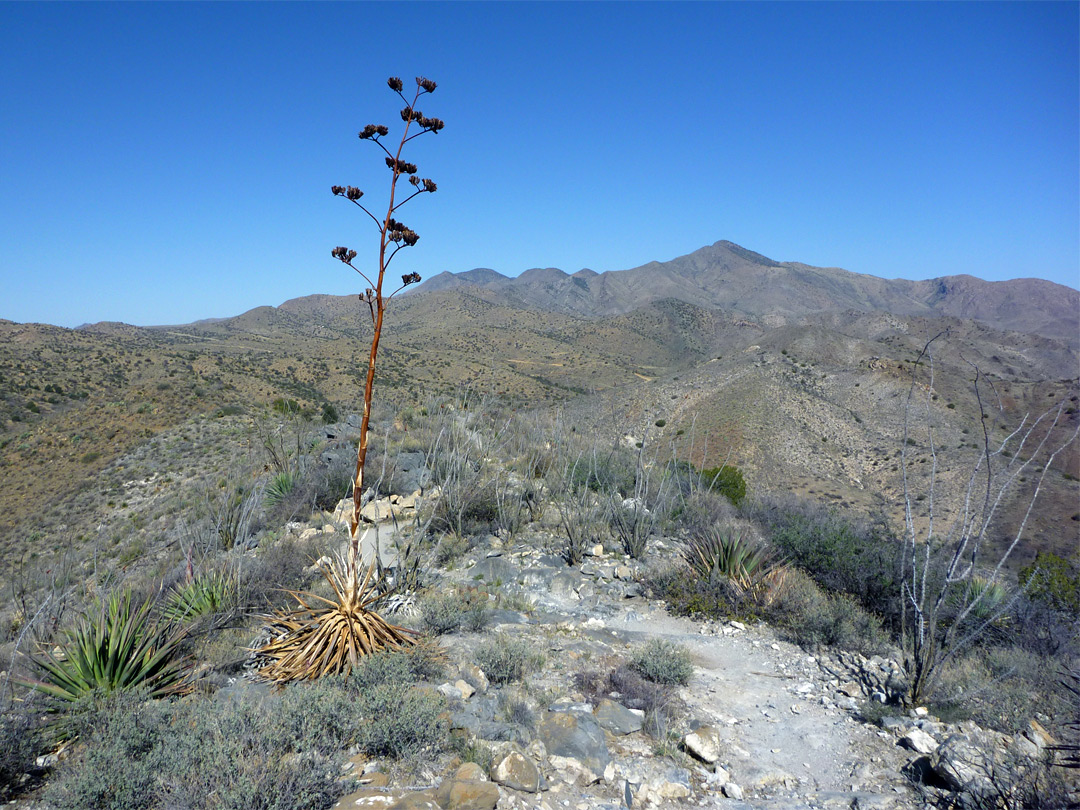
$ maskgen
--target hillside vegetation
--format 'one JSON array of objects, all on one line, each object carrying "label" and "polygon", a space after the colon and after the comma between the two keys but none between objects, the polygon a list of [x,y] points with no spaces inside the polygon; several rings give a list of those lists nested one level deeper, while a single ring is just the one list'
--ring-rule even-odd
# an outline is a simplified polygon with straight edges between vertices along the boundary
[{"label": "hillside vegetation", "polygon": [[[1064,325],[1080,323],[1076,291],[1051,295],[1038,283],[999,288],[964,276],[931,282],[895,282],[772,260],[725,242],[686,257],[614,275],[537,270],[511,281],[489,271],[437,277],[391,305],[379,361],[368,471],[372,520],[396,519],[375,606],[428,638],[484,631],[486,611],[533,611],[561,573],[590,578],[611,598],[662,600],[671,612],[700,621],[769,622],[782,637],[810,652],[837,647],[896,664],[890,687],[867,676],[866,699],[904,710],[925,702],[944,720],[970,718],[1001,733],[1019,733],[1033,717],[1067,740],[1072,697],[1058,683],[1080,652],[1078,630],[1080,460],[1077,346]],[[126,592],[156,628],[183,628],[174,645],[196,665],[186,685],[226,695],[265,639],[266,613],[292,604],[284,589],[306,589],[333,599],[313,562],[340,552],[348,535],[338,505],[350,492],[370,328],[356,298],[317,295],[211,322],[150,328],[105,323],[74,329],[0,321],[0,590],[5,700],[28,697],[29,714],[4,703],[5,735],[35,728],[35,754],[55,745],[52,705],[12,683],[45,677],[26,653],[64,647],[74,629],[122,610],[107,599]],[[393,760],[444,753],[451,741],[429,689],[383,695],[435,729],[430,740],[341,726],[332,740],[306,738],[305,699],[290,685],[281,709],[297,725],[285,733],[240,699],[242,718],[260,741],[293,734],[289,755],[327,757],[328,768],[295,789],[323,808],[344,790],[337,758],[346,749]],[[972,471],[1017,430],[1048,411],[1021,446],[1014,436],[994,458],[995,469],[1018,470],[996,504],[974,567],[961,584],[942,586],[953,522],[962,517]],[[911,628],[900,586],[911,576],[907,531],[944,547],[925,564],[930,587],[946,587],[939,627],[944,651],[932,682],[912,693]],[[178,709],[98,702],[96,695],[74,695],[76,733],[178,723],[216,733],[197,696]],[[667,732],[686,720],[640,682],[663,683],[649,660],[629,661],[661,756],[686,756]],[[505,662],[501,637],[475,662],[500,689],[548,669],[525,654]],[[45,789],[51,807],[75,800],[95,760],[86,750]],[[505,710],[527,744],[538,696],[503,692]],[[415,659],[406,682],[426,683],[448,663],[466,680],[466,661]],[[345,679],[318,697],[330,706],[356,699],[365,687]],[[496,572],[502,554],[552,580],[538,590],[529,575]],[[211,767],[191,750],[175,754],[188,770]],[[599,687],[587,679],[573,682],[573,695],[593,694]],[[286,761],[272,778],[296,786]],[[479,755],[457,734],[459,758]],[[936,334],[932,368],[921,350]],[[373,702],[368,716],[398,716]],[[573,589],[582,606],[597,591]],[[607,690],[624,691],[625,672]],[[284,790],[279,807],[300,800]]]}]

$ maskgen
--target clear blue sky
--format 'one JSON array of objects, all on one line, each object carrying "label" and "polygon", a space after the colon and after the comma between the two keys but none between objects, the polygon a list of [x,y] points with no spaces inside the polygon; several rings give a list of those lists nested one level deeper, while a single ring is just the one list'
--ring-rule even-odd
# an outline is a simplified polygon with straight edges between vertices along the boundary
[{"label": "clear blue sky", "polygon": [[421,241],[395,260],[395,272],[458,272],[482,265],[512,276],[532,266],[615,271],[678,256],[724,238],[769,256],[893,278],[968,273],[992,280],[1034,276],[1080,287],[1080,12],[1078,3],[663,3],[1,4],[0,16],[0,317],[72,326],[105,319],[147,325],[226,316],[309,293],[358,293],[364,283],[329,255],[334,245],[347,245],[373,263],[377,244],[373,224],[328,190],[332,184],[357,184],[375,205],[384,200],[388,173],[374,147],[355,136],[367,122],[399,126],[400,101],[386,88],[385,77],[427,75],[440,85],[421,109],[446,121],[445,131],[415,140],[406,156],[440,185],[399,212]]}]

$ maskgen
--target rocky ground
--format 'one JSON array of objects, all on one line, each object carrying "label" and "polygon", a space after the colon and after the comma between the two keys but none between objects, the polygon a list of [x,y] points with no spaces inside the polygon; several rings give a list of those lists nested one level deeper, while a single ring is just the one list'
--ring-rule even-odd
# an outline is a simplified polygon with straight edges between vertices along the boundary
[{"label": "rocky ground", "polygon": [[[375,782],[340,800],[336,808],[576,808],[652,808],[705,807],[763,810],[807,808],[920,808],[951,790],[992,788],[987,779],[997,762],[1037,755],[1048,740],[1035,722],[1031,734],[1015,739],[979,730],[971,724],[943,725],[921,709],[908,713],[891,702],[902,687],[898,665],[888,660],[838,653],[811,654],[780,639],[770,627],[732,622],[697,622],[669,615],[662,605],[646,600],[635,580],[640,565],[598,548],[582,565],[572,567],[543,549],[552,539],[540,534],[506,543],[492,536],[473,550],[460,567],[445,574],[445,583],[496,588],[533,607],[525,612],[498,609],[485,633],[460,633],[442,637],[451,661],[461,662],[440,689],[453,703],[452,728],[488,746],[496,755],[487,772],[468,762],[450,774],[434,774],[431,786],[389,785],[378,762],[361,763]],[[610,669],[646,640],[660,637],[682,645],[693,654],[694,676],[676,694],[682,708],[666,728],[643,728],[643,713],[620,703],[620,693],[586,696],[575,687],[575,673]],[[471,661],[474,648],[493,632],[524,639],[547,663],[528,677],[528,693],[539,707],[530,724],[506,718],[507,687],[495,687]],[[868,707],[876,704],[878,723],[864,722]]]}]

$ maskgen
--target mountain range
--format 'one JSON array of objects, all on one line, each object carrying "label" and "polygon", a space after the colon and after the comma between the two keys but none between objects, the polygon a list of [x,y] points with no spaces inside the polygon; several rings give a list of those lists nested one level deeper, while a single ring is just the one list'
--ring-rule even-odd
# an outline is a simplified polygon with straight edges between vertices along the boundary
[{"label": "mountain range", "polygon": [[704,307],[769,318],[773,323],[790,322],[806,315],[847,310],[888,312],[899,315],[920,316],[944,315],[976,320],[999,330],[1026,332],[1058,340],[1080,349],[1080,291],[1037,278],[990,282],[968,275],[955,275],[920,281],[882,279],[837,268],[820,268],[796,262],[778,262],[728,241],[720,241],[667,262],[653,262],[628,270],[597,273],[586,268],[571,275],[555,268],[526,270],[514,279],[484,267],[457,274],[443,272],[422,283],[411,294],[449,290],[482,290],[503,304],[594,318],[622,314],[659,300],[673,298]]},{"label": "mountain range", "polygon": [[[730,462],[743,468],[752,492],[790,492],[848,509],[902,520],[899,454],[913,362],[930,336],[948,331],[935,345],[933,399],[924,404],[938,431],[932,452],[922,433],[913,442],[912,484],[927,489],[931,467],[942,495],[958,492],[978,455],[984,426],[993,441],[1053,403],[1065,402],[1058,435],[1076,427],[1080,338],[1080,291],[1037,279],[989,282],[964,274],[923,281],[890,280],[793,262],[780,262],[723,240],[680,258],[616,272],[531,269],[512,279],[486,268],[434,276],[395,300],[389,310],[377,369],[376,404],[384,415],[471,390],[519,412],[558,407],[569,424],[602,442],[627,441],[674,453],[700,467]],[[8,482],[0,491],[0,544],[10,556],[33,536],[57,544],[65,537],[90,537],[104,525],[131,526],[120,519],[133,454],[160,456],[157,469],[178,488],[221,473],[224,461],[250,452],[251,426],[268,403],[284,397],[316,413],[328,403],[344,413],[358,408],[371,330],[367,309],[353,296],[310,295],[225,318],[159,328],[100,322],[75,329],[0,321],[0,465]],[[1080,450],[1075,444],[1057,457],[1025,531],[1024,560],[1040,548],[1075,550],[1079,517]],[[1002,535],[1019,524],[1032,480],[1025,479],[1003,512]],[[215,436],[210,456],[198,450],[198,436]],[[982,384],[980,403],[970,384],[977,367]]]}]

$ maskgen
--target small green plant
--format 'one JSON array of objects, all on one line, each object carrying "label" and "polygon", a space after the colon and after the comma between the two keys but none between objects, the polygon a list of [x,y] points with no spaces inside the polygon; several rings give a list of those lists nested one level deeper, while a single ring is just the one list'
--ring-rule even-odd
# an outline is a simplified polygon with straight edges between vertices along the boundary
[{"label": "small green plant", "polygon": [[188,667],[179,655],[184,632],[170,626],[159,628],[152,624],[150,600],[133,607],[131,592],[114,592],[99,608],[97,615],[85,618],[62,640],[58,653],[47,650],[32,660],[43,673],[44,680],[25,682],[31,687],[61,701],[72,702],[89,693],[97,691],[108,693],[140,687],[147,689],[152,697],[163,697],[187,691]]},{"label": "small green plant", "polygon": [[160,614],[167,620],[179,624],[199,617],[216,613],[226,610],[235,604],[238,596],[238,582],[234,573],[224,570],[218,570],[199,574],[177,585],[166,595]]},{"label": "small green plant", "polygon": [[283,471],[274,476],[266,488],[264,496],[264,503],[266,507],[271,508],[278,506],[292,493],[296,486],[297,477],[293,472]]},{"label": "small green plant", "polygon": [[631,668],[644,678],[655,683],[670,685],[687,685],[693,674],[693,665],[689,651],[679,644],[664,639],[654,638],[645,643],[634,652],[630,664]]},{"label": "small green plant", "polygon": [[727,533],[713,529],[693,537],[683,543],[682,554],[687,563],[697,576],[714,584],[724,577],[739,591],[750,596],[762,595],[776,585],[783,577],[783,566],[777,563],[766,547],[753,544],[739,533]]},{"label": "small green plant", "polygon": [[491,639],[481,644],[474,653],[475,661],[492,683],[502,685],[521,680],[525,673],[530,660],[529,647],[523,639],[499,633]]}]

